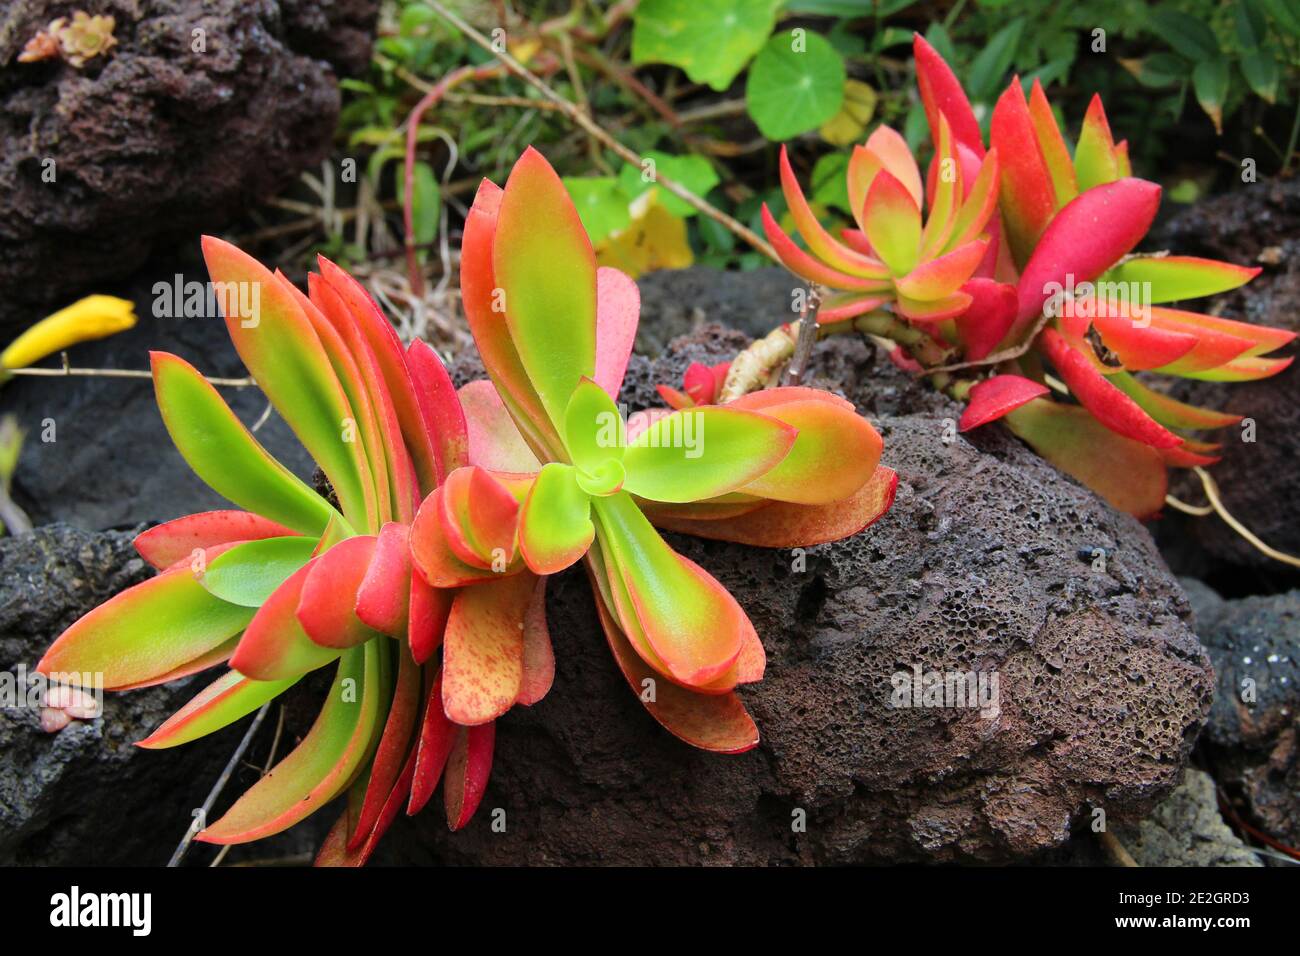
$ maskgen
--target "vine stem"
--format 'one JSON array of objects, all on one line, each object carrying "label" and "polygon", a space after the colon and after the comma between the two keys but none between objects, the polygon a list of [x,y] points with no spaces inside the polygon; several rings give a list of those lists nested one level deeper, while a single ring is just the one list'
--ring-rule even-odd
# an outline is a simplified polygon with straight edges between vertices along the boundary
[{"label": "vine stem", "polygon": [[[559,94],[544,81],[525,67],[506,50],[497,49],[490,40],[438,0],[425,0],[427,5],[474,42],[497,58],[505,69],[536,89],[573,123],[628,163],[644,168],[644,158],[614,138],[579,108]],[[654,182],[774,261],[779,261],[774,248],[767,241],[740,222],[670,178],[656,171]],[[411,222],[407,220],[408,244],[412,235]],[[413,132],[408,127],[408,153]],[[443,80],[450,79],[458,70]]]},{"label": "vine stem", "polygon": [[1290,566],[1300,568],[1300,558],[1275,549],[1264,542],[1230,513],[1222,503],[1217,482],[1204,468],[1198,466],[1193,469],[1201,481],[1210,505],[1214,512],[1240,536],[1259,551],[1269,557]]}]

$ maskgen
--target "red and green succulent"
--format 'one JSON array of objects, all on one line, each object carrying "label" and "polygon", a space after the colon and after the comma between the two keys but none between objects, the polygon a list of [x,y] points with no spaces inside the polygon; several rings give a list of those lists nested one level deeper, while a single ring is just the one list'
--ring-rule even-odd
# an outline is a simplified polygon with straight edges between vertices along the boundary
[{"label": "red and green succulent", "polygon": [[[959,424],[964,431],[1003,418],[1014,432],[1059,468],[1094,488],[1116,506],[1145,518],[1164,504],[1168,468],[1212,464],[1220,446],[1197,439],[1196,432],[1237,424],[1241,417],[1181,403],[1145,382],[1139,373],[1152,372],[1208,381],[1249,381],[1277,374],[1293,360],[1269,355],[1295,338],[1293,332],[1172,308],[1174,303],[1227,291],[1247,283],[1260,270],[1201,258],[1133,252],[1154,222],[1160,186],[1132,176],[1125,142],[1115,143],[1099,98],[1093,98],[1072,153],[1038,80],[1028,90],[1015,77],[992,112],[987,146],[971,105],[950,68],[919,35],[914,44],[920,94],[935,144],[927,221],[921,226],[921,184],[916,165],[895,133],[880,128],[849,160],[849,192],[861,231],[845,230],[846,247],[832,240],[811,214],[783,155],[782,180],[788,204],[809,251],[799,248],[766,216],[768,236],[791,272],[835,290],[818,321],[832,323],[878,309],[892,312],[927,334],[943,362],[922,363],[923,369],[989,360],[997,374],[972,384],[942,372],[939,382],[970,402]],[[1074,401],[1049,398],[1054,387]]]},{"label": "red and green succulent", "polygon": [[240,509],[179,517],[139,535],[135,546],[160,573],[91,611],[61,635],[38,665],[43,674],[99,672],[107,689],[143,688],[225,665],[225,672],[139,745],[157,749],[193,741],[249,714],[319,668],[334,666],[333,683],[314,725],[301,743],[197,837],[205,842],[240,843],[279,833],[342,795],[347,804],[319,853],[321,864],[362,864],[400,811],[418,812],[441,781],[449,826],[465,826],[483,797],[493,757],[494,721],[516,704],[533,705],[549,691],[555,670],[545,611],[545,577],[582,560],[593,585],[597,616],[620,669],[653,716],[684,741],[716,752],[742,752],[758,743],[757,729],[733,688],[763,676],[764,647],[739,603],[707,571],[673,551],[656,528],[770,547],[809,546],[854,534],[887,511],[897,476],[878,464],[882,440],[848,402],[812,388],[776,388],[724,405],[651,410],[628,419],[616,404],[640,313],[636,285],[616,269],[599,269],[565,188],[543,157],[529,149],[502,190],[485,180],[468,217],[462,251],[462,292],[470,327],[490,378],[456,389],[433,349],[417,340],[407,348],[358,282],[323,258],[306,294],[226,242],[203,240],[211,278],[225,290],[254,287],[258,296],[228,296],[225,321],[240,358],[328,479],[329,494],[314,490],[271,457],[194,367],[166,352],[151,356],[158,403],[172,440],[197,475]]}]

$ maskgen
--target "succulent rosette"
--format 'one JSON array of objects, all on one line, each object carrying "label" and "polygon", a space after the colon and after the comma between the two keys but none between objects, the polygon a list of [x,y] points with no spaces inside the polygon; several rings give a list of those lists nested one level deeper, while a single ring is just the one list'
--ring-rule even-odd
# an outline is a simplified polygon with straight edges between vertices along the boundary
[{"label": "succulent rosette", "polygon": [[[991,360],[998,374],[963,389],[969,404],[960,422],[963,431],[1004,418],[1011,429],[1057,467],[1087,484],[1117,507],[1145,518],[1164,506],[1168,467],[1211,465],[1220,446],[1197,437],[1201,431],[1237,424],[1241,417],[1181,403],[1147,382],[1145,372],[1220,382],[1248,381],[1276,375],[1293,360],[1270,354],[1296,338],[1292,332],[1175,308],[1173,304],[1238,288],[1260,270],[1207,259],[1158,253],[1134,254],[1157,214],[1160,186],[1132,176],[1126,142],[1115,142],[1099,98],[1094,96],[1072,152],[1037,79],[1027,94],[1017,76],[1000,97],[990,119],[988,147],[969,100],[946,62],[918,35],[914,43],[918,85],[935,146],[929,215],[921,225],[921,182],[915,163],[898,135],[881,126],[853,155],[848,168],[849,196],[861,230],[845,230],[842,245],[831,238],[812,215],[782,154],[782,180],[787,202],[808,250],[799,247],[766,215],[767,233],[787,269],[834,291],[818,319],[828,324],[878,309],[889,310],[929,334],[955,365]],[[1069,400],[1050,397],[1054,388]]]},{"label": "succulent rosette", "polygon": [[924,188],[920,168],[902,136],[887,126],[879,126],[863,145],[854,147],[847,166],[847,191],[858,229],[844,229],[839,242],[820,225],[800,188],[783,146],[780,157],[781,186],[792,218],[807,247],[807,252],[782,230],[765,203],[762,211],[764,230],[783,264],[798,276],[833,290],[819,311],[819,322],[830,323],[851,318],[888,304],[901,315],[916,323],[935,323],[969,312],[979,287],[966,288],[984,262],[991,268],[998,249],[987,229],[996,209],[999,168],[996,150],[978,156],[955,140],[946,122],[940,116],[936,158]]},{"label": "succulent rosette", "polygon": [[[692,745],[719,752],[741,752],[756,745],[759,733],[733,688],[762,678],[765,658],[761,642],[739,603],[707,571],[673,551],[655,527],[771,547],[808,546],[854,534],[878,518],[891,504],[897,476],[878,464],[882,440],[846,400],[810,388],[771,389],[729,404],[652,410],[628,418],[616,403],[636,332],[640,300],[634,283],[614,268],[597,268],[590,244],[562,182],[541,155],[530,149],[518,160],[504,189],[484,181],[467,219],[462,250],[462,297],[471,329],[492,382],[472,382],[460,391],[469,425],[471,463],[423,503],[412,530],[415,565],[435,587],[462,587],[467,597],[483,582],[505,576],[552,575],[582,560],[593,583],[598,613],[614,657],[639,699],[668,730]],[[502,678],[505,688],[477,716],[489,717],[507,704],[514,674]],[[452,673],[455,657],[449,642],[443,670]],[[479,488],[457,503],[454,488]]]},{"label": "succulent rosette", "polygon": [[[60,636],[38,666],[43,673],[102,672],[106,689],[124,690],[156,684],[221,666],[225,672],[143,741],[142,748],[169,748],[213,732],[249,714],[318,668],[334,666],[334,678],[320,714],[305,739],[198,836],[199,841],[237,844],[283,831],[345,792],[349,804],[322,851],[322,863],[362,863],[399,810],[418,811],[442,779],[450,826],[464,825],[480,799],[491,763],[492,729],[450,721],[443,706],[439,644],[498,611],[455,601],[455,592],[437,590],[412,571],[408,537],[420,501],[466,461],[465,421],[452,383],[432,348],[419,341],[404,349],[390,323],[358,283],[327,260],[310,280],[308,296],[228,243],[207,237],[203,250],[216,287],[235,292],[224,299],[227,328],[246,367],[323,471],[332,493],[321,495],[272,458],[197,370],[173,354],[152,353],[157,402],[176,448],[199,477],[242,510],[207,512],[169,521],[139,535],[135,547],[160,573],[91,611]],[[516,699],[531,704],[549,687],[551,668],[544,616],[526,613],[530,671]]]}]

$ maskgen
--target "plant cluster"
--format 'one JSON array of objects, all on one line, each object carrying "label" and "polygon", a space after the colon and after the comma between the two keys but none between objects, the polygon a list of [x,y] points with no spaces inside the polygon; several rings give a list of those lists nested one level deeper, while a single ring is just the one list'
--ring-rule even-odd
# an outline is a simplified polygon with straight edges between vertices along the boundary
[{"label": "plant cluster", "polygon": [[882,439],[847,401],[811,388],[775,388],[725,406],[648,410],[629,418],[616,403],[638,323],[636,284],[615,269],[600,268],[563,183],[538,152],[522,155],[503,190],[485,179],[471,209],[462,246],[462,292],[471,329],[490,378],[456,389],[432,348],[417,340],[407,348],[361,285],[325,258],[305,293],[228,243],[208,237],[202,245],[212,279],[227,291],[257,285],[259,296],[228,295],[223,304],[229,334],[249,371],[320,467],[331,491],[316,492],[273,459],[192,366],[165,352],[151,355],[158,404],[172,441],[198,477],[241,509],[194,514],[149,529],[134,544],[159,574],[91,611],[59,637],[38,665],[42,674],[101,673],[107,690],[145,687],[225,665],[225,672],[139,745],[159,749],[193,741],[253,712],[320,667],[336,668],[317,722],[298,746],[197,837],[203,842],[240,844],[282,831],[343,794],[348,804],[319,853],[321,864],[361,864],[399,812],[416,813],[441,782],[449,827],[465,826],[482,798],[493,758],[495,720],[514,706],[538,703],[550,689],[555,669],[545,610],[545,579],[582,560],[593,586],[597,615],[617,665],[652,716],[682,741],[728,754],[753,748],[759,733],[734,688],[763,677],[764,646],[739,603],[707,571],[672,550],[657,528],[768,547],[804,547],[853,535],[883,514],[892,502],[897,476],[878,464]]},{"label": "plant cluster", "polygon": [[[812,217],[788,165],[783,166],[782,188],[809,251],[799,248],[768,214],[766,232],[789,270],[836,291],[818,318],[829,325],[886,307],[926,335],[913,356],[923,368],[940,369],[935,382],[970,402],[959,424],[964,431],[1004,417],[1014,432],[1060,468],[1094,488],[1116,506],[1145,518],[1164,504],[1167,466],[1194,467],[1213,463],[1219,446],[1199,439],[1195,433],[1238,423],[1241,417],[1187,405],[1148,385],[1139,373],[1150,372],[1211,381],[1248,381],[1276,375],[1293,361],[1269,355],[1295,338],[1291,332],[1174,308],[1169,304],[1236,289],[1260,270],[1188,256],[1132,253],[1154,222],[1161,187],[1132,176],[1126,141],[1115,142],[1099,97],[1094,97],[1071,153],[1038,80],[1026,88],[1016,77],[996,102],[986,141],[967,96],[941,56],[919,35],[914,43],[920,94],[936,144],[925,199],[918,166],[899,136],[883,126],[852,154],[847,173],[859,229],[845,231],[839,243]],[[998,375],[979,381],[953,380],[945,368],[954,361],[960,367],[994,363]],[[1049,365],[1073,403],[1050,399]]]}]

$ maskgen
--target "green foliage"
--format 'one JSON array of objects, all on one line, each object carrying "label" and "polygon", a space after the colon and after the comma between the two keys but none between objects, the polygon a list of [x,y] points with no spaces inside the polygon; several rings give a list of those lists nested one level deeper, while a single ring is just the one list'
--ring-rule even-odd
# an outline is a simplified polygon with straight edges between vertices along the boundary
[{"label": "green foliage", "polygon": [[839,110],[844,98],[845,68],[841,55],[824,37],[801,29],[773,35],[755,59],[746,83],[746,101],[749,114],[765,137],[776,143],[816,128],[833,117]]},{"label": "green foliage", "polygon": [[718,91],[725,90],[763,45],[772,29],[780,0],[718,0],[704,4],[696,0],[644,0],[636,10],[632,46],[633,63],[668,63],[682,68],[692,81],[706,84]]}]

